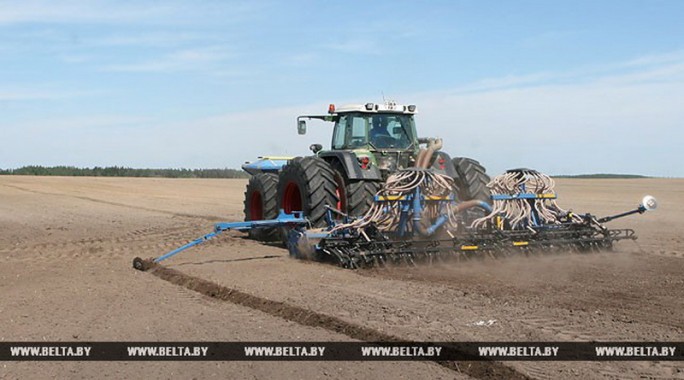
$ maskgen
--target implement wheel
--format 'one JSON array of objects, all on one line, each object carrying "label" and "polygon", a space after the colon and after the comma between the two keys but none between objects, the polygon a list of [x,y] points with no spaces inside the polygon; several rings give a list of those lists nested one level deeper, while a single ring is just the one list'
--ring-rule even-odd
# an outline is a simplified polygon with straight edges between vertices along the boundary
[{"label": "implement wheel", "polygon": [[334,173],[330,165],[322,159],[317,157],[296,157],[290,161],[283,168],[279,176],[277,196],[277,205],[288,213],[295,211],[302,211],[304,216],[308,218],[313,227],[323,227],[327,225],[325,221],[326,211],[325,205],[335,207],[338,201]]},{"label": "implement wheel", "polygon": [[[251,177],[247,185],[245,193],[244,208],[245,221],[258,220],[274,219],[278,216],[277,195],[278,175],[273,173],[260,173]],[[277,228],[259,228],[248,230],[249,238],[260,241],[277,241],[279,237]]]},{"label": "implement wheel", "polygon": [[144,271],[145,269],[144,261],[140,257],[136,257],[133,261],[133,268],[137,270]]}]

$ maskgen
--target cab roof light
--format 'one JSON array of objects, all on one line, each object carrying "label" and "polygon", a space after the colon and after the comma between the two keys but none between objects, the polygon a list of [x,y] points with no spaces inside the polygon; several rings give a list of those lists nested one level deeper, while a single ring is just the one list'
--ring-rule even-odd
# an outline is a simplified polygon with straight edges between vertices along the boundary
[{"label": "cab roof light", "polygon": [[373,110],[374,106],[374,103],[370,103],[370,102],[365,104],[365,109],[369,111]]},{"label": "cab roof light", "polygon": [[330,104],[328,109],[328,113],[333,114],[335,111],[335,106],[334,104]]},{"label": "cab roof light", "polygon": [[408,111],[411,112],[415,112],[416,110],[416,105],[409,105],[408,107]]}]

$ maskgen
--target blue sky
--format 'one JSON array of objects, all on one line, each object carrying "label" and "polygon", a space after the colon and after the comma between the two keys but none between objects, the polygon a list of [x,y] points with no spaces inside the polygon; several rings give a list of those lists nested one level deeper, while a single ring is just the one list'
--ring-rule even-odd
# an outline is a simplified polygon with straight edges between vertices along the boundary
[{"label": "blue sky", "polygon": [[321,1],[71,1],[0,1],[0,168],[40,165],[163,167],[239,167],[242,162],[267,154],[305,155],[313,141],[329,146],[331,127],[311,122],[307,136],[296,135],[296,115],[325,112],[329,103],[363,103],[384,98],[419,105],[418,126],[421,135],[443,137],[448,154],[477,158],[494,174],[512,167],[531,167],[552,174],[609,172],[684,177],[684,152],[684,2],[680,1]]}]

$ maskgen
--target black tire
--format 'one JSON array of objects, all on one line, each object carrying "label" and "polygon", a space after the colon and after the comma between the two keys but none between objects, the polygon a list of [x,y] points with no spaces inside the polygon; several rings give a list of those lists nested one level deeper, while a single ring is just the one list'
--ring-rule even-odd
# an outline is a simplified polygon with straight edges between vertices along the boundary
[{"label": "black tire", "polygon": [[483,201],[491,205],[491,193],[489,189],[486,185],[490,182],[490,178],[486,173],[486,169],[477,161],[469,158],[457,157],[451,160],[459,177],[454,178],[458,189],[458,195],[459,201],[465,201],[474,199]]},{"label": "black tire", "polygon": [[359,217],[365,215],[374,202],[374,197],[381,187],[382,183],[377,181],[361,180],[355,180],[349,179],[344,168],[338,163],[334,163],[332,166],[335,173],[335,181],[337,189],[338,202],[336,206],[339,210],[353,217]]},{"label": "black tire", "polygon": [[296,157],[288,162],[283,168],[279,177],[277,195],[277,203],[285,212],[302,211],[304,216],[307,217],[313,227],[323,227],[327,225],[325,220],[326,212],[325,205],[336,206],[338,201],[333,170],[327,162],[317,157]]},{"label": "black tire", "polygon": [[139,258],[141,257],[135,257],[133,261],[133,268],[137,270],[144,271],[145,271],[145,267],[143,259]]},{"label": "black tire", "polygon": [[[273,173],[259,173],[251,177],[247,185],[245,193],[244,208],[245,221],[257,220],[274,219],[278,216],[277,190],[278,180],[278,175]],[[261,241],[275,241],[279,240],[280,236],[277,228],[260,228],[249,230],[248,234],[250,239]]]}]

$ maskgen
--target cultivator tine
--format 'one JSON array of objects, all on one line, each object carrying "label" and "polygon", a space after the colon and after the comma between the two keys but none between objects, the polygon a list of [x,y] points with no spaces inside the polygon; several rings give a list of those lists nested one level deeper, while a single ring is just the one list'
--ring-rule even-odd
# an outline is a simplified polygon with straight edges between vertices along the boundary
[{"label": "cultivator tine", "polygon": [[337,248],[328,248],[330,249],[325,249],[324,252],[325,252],[336,259],[337,264],[345,268],[350,268],[349,263],[350,265],[350,260],[349,258],[341,249]]},{"label": "cultivator tine", "polygon": [[438,260],[437,257],[439,257],[439,254],[436,254],[432,252],[426,252],[426,254],[427,260],[429,265],[432,266],[434,265],[436,260]]},{"label": "cultivator tine", "polygon": [[392,255],[393,261],[395,265],[401,265],[403,261],[403,254],[394,254],[396,255]]},{"label": "cultivator tine", "polygon": [[380,255],[373,255],[372,259],[375,267],[384,267],[384,264]]}]

